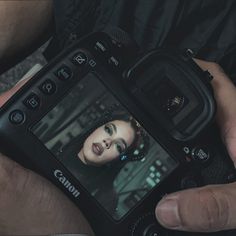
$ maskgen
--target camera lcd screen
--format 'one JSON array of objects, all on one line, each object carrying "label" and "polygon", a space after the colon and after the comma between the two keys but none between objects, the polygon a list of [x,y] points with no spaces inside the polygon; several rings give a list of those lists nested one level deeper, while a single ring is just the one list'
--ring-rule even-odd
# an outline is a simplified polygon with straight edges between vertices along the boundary
[{"label": "camera lcd screen", "polygon": [[90,73],[85,77],[46,115],[31,129],[33,133],[79,182],[98,203],[111,215],[114,220],[119,220],[127,214],[131,208],[134,208],[145,196],[174,170],[178,164],[146,131],[133,116],[129,113],[128,109],[115,98],[112,94],[94,74]]}]

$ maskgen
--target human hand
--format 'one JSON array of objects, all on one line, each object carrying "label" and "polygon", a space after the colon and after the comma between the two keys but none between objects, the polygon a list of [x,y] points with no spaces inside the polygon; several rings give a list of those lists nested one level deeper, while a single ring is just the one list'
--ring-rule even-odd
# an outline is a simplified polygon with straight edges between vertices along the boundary
[{"label": "human hand", "polygon": [[200,60],[195,59],[195,61],[203,70],[207,70],[213,75],[214,79],[212,80],[212,84],[217,105],[217,112],[216,116],[217,122],[221,132],[221,136],[223,141],[227,148],[228,152],[232,159],[236,168],[236,88],[220,66],[218,64],[211,62],[207,62]]},{"label": "human hand", "polygon": [[[230,183],[232,184],[218,185],[214,185],[182,191],[165,196],[158,204],[156,210],[156,216],[158,220],[164,227],[176,230],[203,232],[212,232],[236,228],[236,207],[235,203],[236,199],[236,183]],[[216,117],[221,133],[223,141],[227,148],[229,154],[236,167],[236,88],[218,64],[211,62],[207,62],[195,59],[196,63],[204,70],[208,70],[214,77],[212,84],[217,104],[217,113]]]},{"label": "human hand", "polygon": [[[47,235],[63,233],[78,233],[90,235],[94,235],[88,223],[79,210],[63,193],[47,180],[30,170],[24,168],[0,153],[0,186],[1,190],[0,199],[0,235]],[[12,96],[21,85],[25,83],[24,80],[12,89],[0,96],[0,107],[4,104],[8,98]]]}]

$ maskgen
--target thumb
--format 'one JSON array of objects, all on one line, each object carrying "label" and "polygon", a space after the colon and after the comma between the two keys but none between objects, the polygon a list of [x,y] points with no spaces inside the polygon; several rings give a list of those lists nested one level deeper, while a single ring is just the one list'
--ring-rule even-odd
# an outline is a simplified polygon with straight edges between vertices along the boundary
[{"label": "thumb", "polygon": [[175,230],[194,232],[214,232],[224,230],[232,229],[236,228],[236,206],[235,202],[236,198],[236,183],[232,183],[225,185],[217,185],[204,187],[196,189],[192,189],[183,191],[168,195],[162,199],[159,203],[156,208],[156,217],[160,224],[167,228]]}]

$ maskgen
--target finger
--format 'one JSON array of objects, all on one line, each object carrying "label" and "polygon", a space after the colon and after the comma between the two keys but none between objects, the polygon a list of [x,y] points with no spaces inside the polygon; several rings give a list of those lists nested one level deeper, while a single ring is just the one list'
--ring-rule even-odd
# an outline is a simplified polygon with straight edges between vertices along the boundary
[{"label": "finger", "polygon": [[157,206],[156,211],[156,217],[160,224],[167,228],[175,230],[195,232],[214,232],[222,230],[232,229],[236,228],[236,206],[235,202],[236,196],[236,183],[232,183],[234,184],[211,186],[209,186],[197,189],[194,189],[183,191],[169,195],[168,195],[161,200]]},{"label": "finger", "polygon": [[217,104],[217,115],[218,123],[223,124],[227,124],[235,120],[236,110],[235,106],[236,96],[236,89],[234,85],[218,64],[199,60],[195,60],[198,65],[204,70],[208,70],[213,76],[212,85],[214,90],[214,94]]},{"label": "finger", "polygon": [[214,79],[212,80],[212,84],[214,91],[214,95],[217,105],[217,114],[216,116],[217,122],[221,131],[221,135],[223,140],[232,159],[236,167],[236,144],[235,146],[236,140],[236,123],[235,119],[236,115],[236,108],[235,104],[236,98],[236,88],[220,66],[216,63],[203,61],[201,60],[195,59],[195,61],[203,70],[207,70],[213,75]]},{"label": "finger", "polygon": [[20,165],[7,157],[0,153],[0,185],[1,189],[0,196],[0,218],[1,220],[0,235],[51,235],[55,233],[83,232],[87,235],[94,235],[87,221],[77,207],[70,201],[66,197],[61,191],[54,186],[47,180],[30,170],[24,168]]}]

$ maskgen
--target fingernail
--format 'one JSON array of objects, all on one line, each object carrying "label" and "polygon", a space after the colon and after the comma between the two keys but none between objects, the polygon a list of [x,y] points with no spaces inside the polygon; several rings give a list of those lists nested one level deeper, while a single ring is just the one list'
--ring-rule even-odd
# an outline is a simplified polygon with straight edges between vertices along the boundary
[{"label": "fingernail", "polygon": [[157,218],[160,223],[164,226],[168,228],[176,228],[180,227],[180,223],[181,224],[179,215],[178,210],[178,204],[177,200],[173,199],[162,199],[157,206],[156,211]]}]

